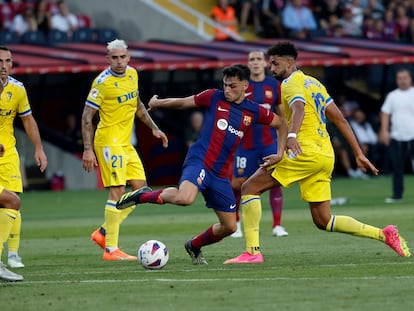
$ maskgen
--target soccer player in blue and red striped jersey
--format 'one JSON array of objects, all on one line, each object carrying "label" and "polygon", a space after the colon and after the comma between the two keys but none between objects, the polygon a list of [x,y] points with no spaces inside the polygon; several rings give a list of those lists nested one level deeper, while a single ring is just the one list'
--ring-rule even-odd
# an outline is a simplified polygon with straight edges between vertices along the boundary
[{"label": "soccer player in blue and red striped jersey", "polygon": [[287,126],[285,120],[269,110],[245,98],[250,72],[249,67],[238,64],[223,69],[223,90],[209,89],[198,94],[182,98],[173,98],[159,99],[155,94],[149,103],[150,110],[162,108],[182,109],[195,108],[206,108],[205,117],[200,137],[190,148],[183,166],[183,171],[178,187],[169,187],[153,192],[148,186],[126,194],[117,202],[117,208],[121,209],[140,203],[152,203],[163,204],[168,203],[185,206],[193,203],[199,191],[203,194],[207,208],[213,208],[220,222],[212,225],[205,231],[185,243],[185,248],[192,259],[193,264],[208,264],[201,252],[201,247],[215,243],[232,234],[236,229],[236,222],[235,211],[236,203],[228,175],[229,167],[233,160],[233,154],[249,128],[257,123],[269,125],[277,129],[277,133],[280,138],[276,158],[283,158],[287,134]]},{"label": "soccer player in blue and red striped jersey", "polygon": [[[230,236],[235,237],[242,237],[243,235],[240,223],[239,209],[242,183],[258,169],[259,164],[263,163],[263,158],[269,155],[277,152],[277,137],[276,130],[270,127],[257,124],[246,132],[243,140],[236,151],[233,166],[233,174],[231,182],[236,200],[236,209],[237,231]],[[255,50],[248,53],[248,66],[250,70],[250,76],[249,85],[245,94],[247,98],[272,111],[280,114],[279,106],[280,102],[279,92],[280,86],[279,82],[275,78],[266,75],[266,69],[267,65],[264,51]],[[280,186],[269,189],[269,201],[273,216],[272,233],[274,236],[281,237],[289,235],[281,225],[281,218],[283,202],[282,190]],[[248,211],[242,210],[243,217],[249,218]],[[243,228],[246,230],[255,230],[255,228]]]}]

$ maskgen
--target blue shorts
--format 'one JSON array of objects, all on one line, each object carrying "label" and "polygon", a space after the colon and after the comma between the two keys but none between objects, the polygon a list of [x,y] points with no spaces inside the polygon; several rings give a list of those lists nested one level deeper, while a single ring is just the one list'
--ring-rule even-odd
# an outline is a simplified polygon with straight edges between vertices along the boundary
[{"label": "blue shorts", "polygon": [[186,180],[196,185],[206,201],[206,207],[225,212],[236,212],[236,202],[230,182],[228,178],[220,178],[214,174],[204,166],[203,161],[197,158],[187,158],[184,163],[182,175],[180,179],[180,183]]},{"label": "blue shorts", "polygon": [[277,147],[276,143],[271,145],[261,147],[263,148],[253,149],[244,149],[239,146],[235,153],[234,159],[233,172],[233,176],[237,178],[248,177],[255,173],[259,166],[263,161],[263,157],[267,156],[271,154],[277,154]]}]

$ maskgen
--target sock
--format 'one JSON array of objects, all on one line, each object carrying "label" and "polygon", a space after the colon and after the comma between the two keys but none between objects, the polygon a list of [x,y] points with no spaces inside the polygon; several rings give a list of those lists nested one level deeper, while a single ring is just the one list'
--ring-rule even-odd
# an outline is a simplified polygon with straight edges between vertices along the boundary
[{"label": "sock", "polygon": [[220,238],[214,235],[213,230],[213,225],[212,225],[204,232],[198,235],[192,239],[192,246],[196,248],[201,249],[201,247],[209,245],[217,242],[221,240]]},{"label": "sock", "polygon": [[260,253],[259,228],[262,212],[261,201],[259,195],[242,195],[241,200],[242,213],[244,233],[246,241],[246,249],[249,253],[254,255]]},{"label": "sock", "polygon": [[165,204],[160,196],[161,192],[162,194],[163,189],[160,189],[160,190],[149,192],[145,192],[141,194],[140,199],[141,203],[148,203],[161,204]]},{"label": "sock", "polygon": [[[120,224],[124,223],[123,222],[128,216],[136,207],[135,205],[132,206],[127,208],[123,210],[121,210],[120,220]],[[104,235],[106,235],[106,226],[107,226],[106,222],[101,225],[101,233]],[[102,231],[103,229],[103,233]]]},{"label": "sock", "polygon": [[19,212],[13,209],[0,208],[0,259],[3,248],[4,243],[6,242],[9,236],[11,229],[16,218],[18,213]]},{"label": "sock", "polygon": [[121,211],[120,217],[119,224],[122,224],[123,222],[128,216],[136,207],[135,205],[132,206],[122,210]]},{"label": "sock", "polygon": [[362,223],[349,216],[336,215],[332,215],[331,218],[326,227],[326,231],[334,232],[338,232],[350,234],[356,236],[369,238],[381,241],[385,241],[385,237],[381,229],[373,226]]},{"label": "sock", "polygon": [[121,211],[115,208],[117,201],[107,200],[105,208],[106,240],[106,248],[109,248],[111,250],[118,248],[119,230]]},{"label": "sock", "polygon": [[18,253],[20,242],[21,226],[22,220],[20,211],[17,211],[16,217],[12,227],[10,233],[9,237],[7,241],[8,247],[8,252]]},{"label": "sock", "polygon": [[273,218],[273,223],[272,228],[281,224],[281,220],[283,201],[283,196],[281,187],[275,187],[270,189],[269,194],[270,207],[271,207]]},{"label": "sock", "polygon": [[241,192],[240,190],[233,189],[233,191],[236,203],[236,221],[239,222],[240,222],[240,212],[239,214],[240,208]]}]

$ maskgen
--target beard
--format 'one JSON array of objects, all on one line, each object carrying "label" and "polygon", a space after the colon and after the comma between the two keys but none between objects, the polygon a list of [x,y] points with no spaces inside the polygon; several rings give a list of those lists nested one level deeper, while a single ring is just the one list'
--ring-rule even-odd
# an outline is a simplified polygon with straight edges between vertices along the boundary
[{"label": "beard", "polygon": [[274,78],[281,82],[282,81],[284,80],[287,75],[287,72],[285,68],[284,70],[283,70],[278,73],[272,72]]}]

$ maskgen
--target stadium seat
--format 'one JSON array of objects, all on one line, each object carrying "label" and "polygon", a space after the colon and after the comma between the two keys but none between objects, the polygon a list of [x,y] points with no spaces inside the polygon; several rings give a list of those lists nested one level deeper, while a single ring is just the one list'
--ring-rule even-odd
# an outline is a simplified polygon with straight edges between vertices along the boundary
[{"label": "stadium seat", "polygon": [[17,33],[12,31],[4,30],[0,32],[0,44],[7,45],[12,44],[16,44],[20,42],[20,39]]},{"label": "stadium seat", "polygon": [[96,37],[94,32],[92,29],[88,28],[79,28],[79,29],[73,32],[72,39],[73,42],[80,42],[78,43],[85,42],[92,42],[96,41],[95,38]]},{"label": "stadium seat", "polygon": [[65,43],[69,41],[68,35],[66,32],[54,29],[51,29],[48,33],[47,37],[48,41],[48,43],[54,45],[52,44],[61,43]]},{"label": "stadium seat", "polygon": [[77,14],[76,16],[78,21],[79,27],[82,28],[90,28],[92,23],[91,22],[91,18],[87,15],[81,14]]},{"label": "stadium seat", "polygon": [[46,38],[46,37],[43,32],[39,31],[26,31],[21,37],[21,41],[22,43],[39,45],[43,45],[47,43]]},{"label": "stadium seat", "polygon": [[97,37],[97,41],[100,43],[106,43],[115,39],[119,37],[119,36],[117,31],[111,28],[96,28],[95,31]]}]

